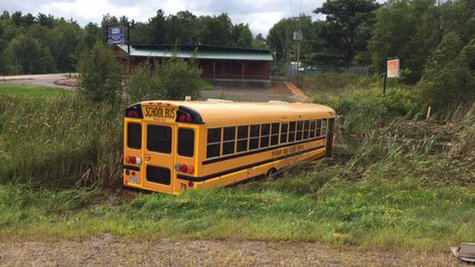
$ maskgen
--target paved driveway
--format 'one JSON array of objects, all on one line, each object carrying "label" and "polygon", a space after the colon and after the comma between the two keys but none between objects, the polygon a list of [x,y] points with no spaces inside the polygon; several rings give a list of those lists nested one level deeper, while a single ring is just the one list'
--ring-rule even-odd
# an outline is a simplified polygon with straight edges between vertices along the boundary
[{"label": "paved driveway", "polygon": [[0,82],[4,82],[21,84],[32,85],[39,85],[67,89],[73,89],[73,87],[65,85],[61,85],[54,83],[60,80],[64,80],[68,78],[72,73],[58,73],[56,74],[50,74],[28,75],[2,76],[0,76]]}]

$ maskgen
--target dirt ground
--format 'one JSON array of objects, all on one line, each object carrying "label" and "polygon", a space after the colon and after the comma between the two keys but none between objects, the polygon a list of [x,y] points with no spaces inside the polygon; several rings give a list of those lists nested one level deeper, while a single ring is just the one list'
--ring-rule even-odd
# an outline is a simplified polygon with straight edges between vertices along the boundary
[{"label": "dirt ground", "polygon": [[317,243],[297,242],[234,241],[204,240],[176,240],[164,239],[156,241],[128,240],[122,240],[109,235],[79,240],[33,241],[0,241],[0,265],[5,266],[150,266],[461,266],[466,265],[450,254],[449,250],[445,253],[435,253],[397,252],[375,250],[361,250],[354,247],[334,247]]}]

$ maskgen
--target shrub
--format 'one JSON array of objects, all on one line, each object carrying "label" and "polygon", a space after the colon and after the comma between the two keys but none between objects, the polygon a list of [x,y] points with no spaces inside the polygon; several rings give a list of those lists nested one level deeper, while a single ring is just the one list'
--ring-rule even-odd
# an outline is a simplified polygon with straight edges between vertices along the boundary
[{"label": "shrub", "polygon": [[207,85],[201,77],[202,70],[198,67],[194,61],[187,61],[177,58],[173,58],[164,62],[159,68],[152,70],[151,66],[147,62],[136,68],[130,78],[125,90],[129,101],[134,102],[149,99],[160,99],[183,100],[186,96],[190,96],[194,98],[199,97],[199,92]]},{"label": "shrub", "polygon": [[125,91],[127,98],[129,102],[136,102],[149,99],[161,99],[164,95],[161,89],[159,80],[157,70],[152,70],[150,65],[147,61],[145,63],[135,68],[132,73],[125,87]]},{"label": "shrub", "polygon": [[472,44],[467,45],[466,49],[462,49],[462,43],[458,34],[453,31],[444,36],[441,42],[433,52],[425,66],[421,83],[423,90],[423,98],[437,111],[445,111],[455,107],[461,103],[469,103],[473,102],[475,95],[473,74],[471,73],[469,68],[470,58],[465,58],[465,55],[470,55]]},{"label": "shrub", "polygon": [[342,119],[341,127],[350,133],[364,132],[368,130],[373,129],[384,122],[399,116],[406,116],[419,114],[424,108],[417,96],[417,92],[413,90],[403,89],[397,88],[388,90],[384,96],[380,88],[364,90],[356,90],[344,94],[329,103],[336,111]]},{"label": "shrub", "polygon": [[78,90],[83,97],[87,100],[96,103],[100,103],[106,101],[110,103],[117,103],[120,99],[122,88],[122,67],[109,49],[101,43],[97,42],[92,49],[81,56],[78,66],[79,78],[79,83]]},{"label": "shrub", "polygon": [[190,96],[195,98],[199,96],[199,94],[203,87],[203,81],[201,77],[202,71],[193,60],[189,61],[184,61],[183,59],[173,58],[162,64],[158,70],[158,78],[160,82],[160,87],[166,99],[181,100],[186,96]]}]

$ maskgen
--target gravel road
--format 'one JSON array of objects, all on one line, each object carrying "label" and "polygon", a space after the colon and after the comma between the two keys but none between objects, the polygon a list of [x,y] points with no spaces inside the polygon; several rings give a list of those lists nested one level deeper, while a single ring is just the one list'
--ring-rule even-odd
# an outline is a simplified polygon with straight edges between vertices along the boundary
[{"label": "gravel road", "polygon": [[58,88],[69,89],[73,89],[73,87],[69,86],[56,84],[57,81],[64,80],[72,74],[69,73],[59,73],[55,74],[49,74],[27,75],[5,76],[0,76],[0,82],[4,82],[21,84],[32,85],[38,85]]},{"label": "gravel road", "polygon": [[420,253],[407,251],[395,252],[374,249],[364,250],[352,246],[336,247],[316,243],[300,242],[275,242],[253,241],[177,240],[163,239],[155,241],[135,240],[122,240],[109,235],[78,240],[24,241],[0,241],[0,265],[5,266],[458,266],[464,266],[463,262],[457,261],[449,252],[445,253]]}]

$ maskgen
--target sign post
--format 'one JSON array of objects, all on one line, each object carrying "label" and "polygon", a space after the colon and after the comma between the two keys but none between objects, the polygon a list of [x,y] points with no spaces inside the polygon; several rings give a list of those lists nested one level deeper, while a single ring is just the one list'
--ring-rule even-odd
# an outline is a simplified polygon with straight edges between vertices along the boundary
[{"label": "sign post", "polygon": [[385,94],[386,90],[387,78],[399,78],[400,76],[400,62],[399,58],[388,58],[386,62],[387,68],[387,70],[385,74],[384,81],[383,90],[383,94]]}]

